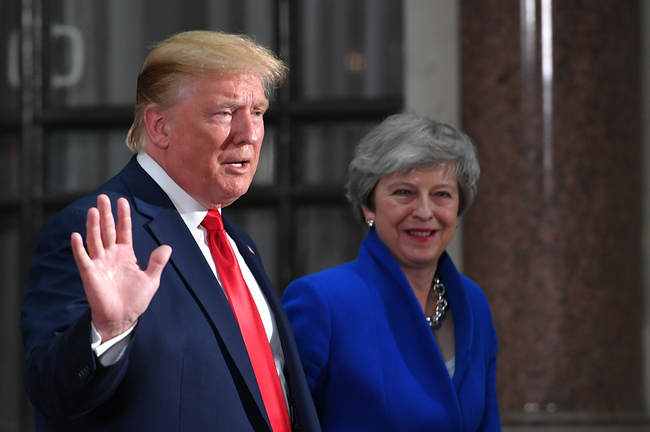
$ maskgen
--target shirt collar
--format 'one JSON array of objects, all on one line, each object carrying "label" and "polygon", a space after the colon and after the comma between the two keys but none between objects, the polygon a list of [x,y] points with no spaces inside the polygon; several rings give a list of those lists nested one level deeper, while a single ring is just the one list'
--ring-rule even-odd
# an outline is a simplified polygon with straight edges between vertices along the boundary
[{"label": "shirt collar", "polygon": [[140,165],[144,169],[168,196],[184,221],[190,230],[195,229],[199,226],[207,214],[208,210],[192,197],[184,190],[166,173],[164,169],[145,152],[140,152],[137,156],[137,160]]}]

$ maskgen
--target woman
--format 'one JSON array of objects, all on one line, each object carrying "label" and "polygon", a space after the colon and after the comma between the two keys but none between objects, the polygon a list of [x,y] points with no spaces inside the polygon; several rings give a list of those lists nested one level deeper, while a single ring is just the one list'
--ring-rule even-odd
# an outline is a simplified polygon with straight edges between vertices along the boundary
[{"label": "woman", "polygon": [[454,235],[458,218],[473,201],[480,172],[475,147],[471,139],[451,126],[412,114],[398,114],[388,118],[361,140],[349,169],[348,197],[355,211],[370,228],[356,260],[294,281],[285,291],[283,302],[293,328],[308,381],[319,415],[323,431],[499,431],[500,427],[495,385],[497,341],[487,300],[479,287],[471,280],[458,272],[445,250]]}]

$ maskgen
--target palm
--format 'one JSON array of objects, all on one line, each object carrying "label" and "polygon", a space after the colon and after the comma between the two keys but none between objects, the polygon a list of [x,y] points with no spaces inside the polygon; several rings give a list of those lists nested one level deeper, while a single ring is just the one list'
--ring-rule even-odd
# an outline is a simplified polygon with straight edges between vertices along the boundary
[{"label": "palm", "polygon": [[114,222],[109,199],[104,195],[99,195],[97,207],[89,210],[86,223],[87,235],[86,243],[87,251],[83,246],[83,241],[78,233],[73,234],[71,242],[74,255],[92,313],[93,323],[105,342],[129,329],[146,309],[159,286],[161,273],[171,254],[171,247],[162,245],[152,252],[147,269],[141,270],[133,251],[129,203],[123,198],[118,199],[118,217],[117,228]]}]

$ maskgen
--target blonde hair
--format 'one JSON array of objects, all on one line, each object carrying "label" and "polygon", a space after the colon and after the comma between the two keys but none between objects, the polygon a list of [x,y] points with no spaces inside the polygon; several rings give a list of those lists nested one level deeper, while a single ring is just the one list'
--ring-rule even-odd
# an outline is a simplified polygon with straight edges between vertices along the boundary
[{"label": "blonde hair", "polygon": [[284,63],[271,51],[255,42],[247,36],[230,34],[214,31],[190,31],[177,34],[159,43],[150,53],[146,59],[138,78],[135,112],[135,117],[126,138],[127,147],[135,153],[141,150],[144,143],[144,111],[148,105],[153,104],[163,107],[172,106],[181,94],[190,79],[204,76],[211,73],[251,73],[259,75],[267,99],[271,100],[275,90],[285,78],[288,70]]}]

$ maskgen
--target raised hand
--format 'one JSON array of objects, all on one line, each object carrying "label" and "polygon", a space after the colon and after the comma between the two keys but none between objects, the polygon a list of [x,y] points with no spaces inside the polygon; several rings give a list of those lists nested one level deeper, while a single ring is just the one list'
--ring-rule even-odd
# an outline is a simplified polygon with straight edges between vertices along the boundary
[{"label": "raised hand", "polygon": [[92,313],[92,322],[105,342],[129,329],[147,308],[159,286],[162,271],[171,256],[171,247],[164,245],[158,247],[151,253],[146,270],[141,269],[134,253],[132,239],[132,225],[128,201],[124,197],[117,200],[117,228],[115,225],[109,198],[105,195],[99,195],[97,199],[97,207],[88,211],[86,226],[87,234],[86,242],[87,250],[84,248],[82,236],[78,233],[72,233],[71,244],[75,260],[80,273],[84,288]]}]

